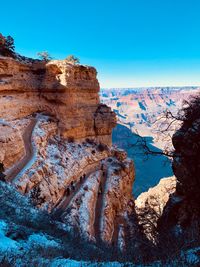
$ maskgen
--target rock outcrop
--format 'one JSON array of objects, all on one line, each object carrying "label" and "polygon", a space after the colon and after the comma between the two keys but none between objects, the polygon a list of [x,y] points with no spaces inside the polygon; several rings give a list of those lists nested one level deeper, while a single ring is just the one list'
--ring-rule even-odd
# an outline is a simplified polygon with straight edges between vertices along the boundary
[{"label": "rock outcrop", "polygon": [[99,95],[99,84],[96,75],[96,70],[92,67],[70,64],[65,61],[54,60],[47,63],[40,61],[21,62],[10,58],[0,57],[0,118],[7,120],[13,120],[22,118],[37,112],[46,112],[55,116],[58,121],[58,127],[62,136],[66,138],[71,137],[79,140],[88,137],[92,137],[111,145],[111,132],[116,122],[116,118],[114,113],[107,106],[100,104]]},{"label": "rock outcrop", "polygon": [[22,136],[20,131],[10,125],[0,121],[0,148],[1,146],[0,162],[3,162],[6,168],[10,167],[11,166],[16,162],[23,156],[25,152],[24,147]]},{"label": "rock outcrop", "polygon": [[0,159],[6,168],[6,180],[11,183],[23,194],[27,196],[37,207],[48,211],[54,219],[62,221],[71,232],[80,233],[81,237],[99,243],[104,242],[125,248],[127,239],[127,230],[131,223],[130,219],[134,212],[134,203],[132,193],[132,187],[134,179],[134,171],[133,162],[127,158],[126,153],[111,146],[111,132],[116,123],[116,117],[109,107],[99,102],[99,85],[96,70],[92,67],[70,64],[65,61],[54,60],[47,63],[37,60],[17,60],[0,56],[0,130],[0,141],[2,145],[0,149]]},{"label": "rock outcrop", "polygon": [[165,178],[161,179],[159,183],[154,187],[150,188],[148,191],[141,194],[138,197],[135,201],[135,208],[138,219],[138,223],[140,224],[143,229],[144,234],[146,235],[149,240],[155,241],[157,237],[158,231],[158,224],[163,214],[163,212],[171,196],[175,193],[177,181],[175,177],[168,177],[170,178]]}]

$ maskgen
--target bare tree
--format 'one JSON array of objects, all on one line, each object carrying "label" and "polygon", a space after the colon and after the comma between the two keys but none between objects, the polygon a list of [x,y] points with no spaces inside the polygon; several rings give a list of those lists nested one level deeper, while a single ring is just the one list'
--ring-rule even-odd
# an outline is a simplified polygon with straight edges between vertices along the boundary
[{"label": "bare tree", "polygon": [[[177,130],[181,127],[185,120],[186,120],[185,113],[187,109],[191,104],[191,102],[188,102],[184,101],[182,108],[176,113],[178,114],[174,114],[169,110],[165,110],[162,115],[155,120],[149,122],[152,126],[152,133],[154,134],[155,138],[156,141],[162,143],[163,148],[162,150],[158,149],[153,149],[149,146],[148,141],[146,137],[140,135],[139,131],[136,129],[134,129],[134,133],[137,137],[137,140],[135,142],[131,142],[128,144],[128,148],[132,148],[136,147],[140,148],[141,152],[140,154],[143,154],[146,158],[147,160],[149,155],[160,156],[165,156],[171,159],[175,158],[176,157],[172,144],[172,137]],[[127,139],[131,139],[132,135],[132,129],[130,129],[130,133],[128,133],[126,137]],[[122,125],[124,123],[119,120],[119,121]]]}]

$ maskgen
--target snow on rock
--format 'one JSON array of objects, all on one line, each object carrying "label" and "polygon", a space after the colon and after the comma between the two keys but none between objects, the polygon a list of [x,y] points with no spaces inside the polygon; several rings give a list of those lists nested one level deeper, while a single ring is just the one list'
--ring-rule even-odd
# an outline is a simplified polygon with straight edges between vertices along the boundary
[{"label": "snow on rock", "polygon": [[111,244],[114,231],[114,222],[116,217],[122,215],[122,217],[125,210],[129,210],[129,212],[132,212],[132,204],[133,202],[132,189],[134,178],[134,171],[133,162],[127,158],[123,157],[121,151],[119,151],[120,155],[119,157],[111,157],[105,160],[104,164],[106,165],[107,171],[107,177],[105,193],[103,207],[103,212],[101,218],[102,218],[101,223],[101,238],[105,241]]},{"label": "snow on rock", "polygon": [[148,201],[151,206],[158,209],[156,210],[162,212],[162,211],[166,204],[169,198],[170,194],[174,193],[176,188],[176,179],[173,175],[173,177],[165,178],[161,179],[158,185],[149,189],[148,192],[145,192],[139,195],[135,202],[138,209],[139,208],[143,208],[145,207],[145,203]]},{"label": "snow on rock", "polygon": [[33,138],[33,146],[36,146],[34,151],[38,151],[34,155],[30,163],[26,165],[26,170],[20,173],[21,177],[16,183],[17,188],[24,193],[29,193],[35,187],[39,187],[41,192],[41,196],[44,200],[44,203],[39,204],[50,211],[58,203],[65,193],[65,188],[69,186],[72,181],[75,182],[81,175],[89,173],[91,169],[98,165],[102,159],[104,159],[111,153],[109,149],[99,150],[98,148],[98,144],[93,141],[80,143],[74,142],[69,142],[65,139],[60,138],[56,133],[56,123],[51,121],[48,116],[37,116],[38,122],[34,130],[32,140]]},{"label": "snow on rock", "polygon": [[69,205],[67,209],[66,213],[64,213],[62,217],[65,223],[70,225],[75,228],[79,230],[83,237],[87,239],[94,240],[94,231],[95,209],[95,204],[97,200],[98,192],[99,185],[102,173],[102,171],[96,171],[88,176],[87,180],[85,182],[82,186],[80,190],[72,200]]}]

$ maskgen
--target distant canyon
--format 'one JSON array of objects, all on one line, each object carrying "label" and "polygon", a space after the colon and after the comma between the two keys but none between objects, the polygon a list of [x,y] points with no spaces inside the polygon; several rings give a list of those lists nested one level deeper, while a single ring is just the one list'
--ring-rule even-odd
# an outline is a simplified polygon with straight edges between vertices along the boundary
[{"label": "distant canyon", "polygon": [[[140,88],[121,88],[101,89],[100,94],[101,101],[105,104],[111,107],[113,111],[117,114],[118,123],[116,127],[114,128],[112,138],[115,145],[124,149],[128,152],[129,157],[134,160],[136,175],[133,192],[135,197],[151,188],[159,183],[160,179],[173,176],[170,159],[162,155],[157,156],[153,155],[146,156],[142,148],[137,145],[140,136],[144,138],[151,151],[162,151],[166,145],[172,148],[171,137],[178,127],[178,124],[170,128],[169,138],[164,140],[160,135],[161,125],[160,120],[162,116],[164,116],[165,112],[169,111],[176,116],[177,112],[181,109],[185,101],[189,101],[191,97],[200,93],[200,87],[190,86],[192,87],[162,87]],[[156,168],[152,168],[152,166],[156,166]]]}]

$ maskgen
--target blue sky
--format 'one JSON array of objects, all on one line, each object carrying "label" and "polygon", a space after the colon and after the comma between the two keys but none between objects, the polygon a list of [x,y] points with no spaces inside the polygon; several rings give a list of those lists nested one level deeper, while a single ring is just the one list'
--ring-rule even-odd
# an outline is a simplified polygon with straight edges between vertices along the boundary
[{"label": "blue sky", "polygon": [[81,63],[95,66],[98,71],[98,76],[102,87],[127,87],[150,86],[181,85],[200,85],[200,0],[75,0],[10,0],[1,2],[0,31],[5,35],[11,35],[15,38],[16,50],[25,55],[35,57],[37,52],[47,50],[54,58],[63,58],[70,54],[80,57]]}]

